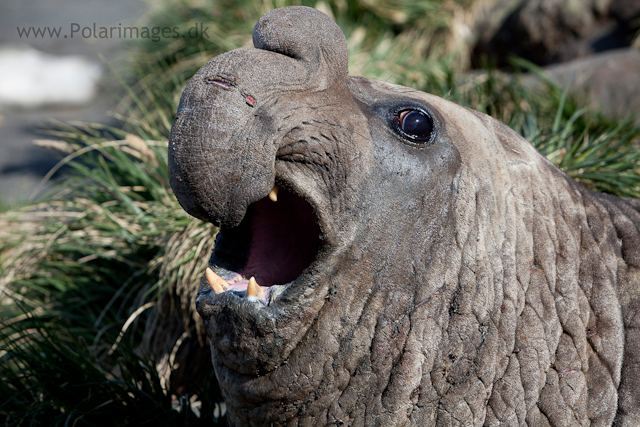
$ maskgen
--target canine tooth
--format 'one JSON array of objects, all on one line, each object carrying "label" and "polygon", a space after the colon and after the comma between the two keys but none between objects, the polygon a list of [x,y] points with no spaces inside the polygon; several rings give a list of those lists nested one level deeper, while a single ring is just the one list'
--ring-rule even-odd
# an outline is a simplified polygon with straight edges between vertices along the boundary
[{"label": "canine tooth", "polygon": [[220,293],[225,291],[228,286],[227,282],[215,273],[213,271],[211,268],[207,267],[205,274],[207,280],[211,287],[215,293]]},{"label": "canine tooth", "polygon": [[279,189],[279,187],[276,183],[273,188],[270,192],[268,196],[271,201],[276,202]]},{"label": "canine tooth", "polygon": [[257,283],[254,277],[251,277],[247,286],[246,295],[247,299],[249,297],[253,297],[262,298],[264,293],[264,289],[260,286]]}]

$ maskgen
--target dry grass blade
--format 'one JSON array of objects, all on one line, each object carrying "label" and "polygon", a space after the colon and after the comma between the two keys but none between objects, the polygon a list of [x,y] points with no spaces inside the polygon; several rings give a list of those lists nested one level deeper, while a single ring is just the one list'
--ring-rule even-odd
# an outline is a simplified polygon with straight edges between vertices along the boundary
[{"label": "dry grass blade", "polygon": [[137,308],[126,321],[123,326],[116,340],[113,345],[109,350],[108,355],[112,355],[116,350],[119,344],[130,325],[136,320],[141,313],[150,308],[156,305],[156,301],[152,301],[147,303],[142,306]]}]

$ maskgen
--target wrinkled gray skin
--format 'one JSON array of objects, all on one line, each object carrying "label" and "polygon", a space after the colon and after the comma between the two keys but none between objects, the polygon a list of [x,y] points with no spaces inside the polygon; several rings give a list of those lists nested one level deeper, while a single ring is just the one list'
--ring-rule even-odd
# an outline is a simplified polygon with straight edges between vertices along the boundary
[{"label": "wrinkled gray skin", "polygon": [[[365,78],[347,76],[347,45],[341,30],[329,18],[312,8],[294,7],[270,11],[254,28],[254,49],[238,49],[214,58],[191,79],[183,95],[169,141],[170,182],[181,204],[190,214],[226,228],[239,224],[250,204],[266,196],[276,180],[311,203],[319,220],[324,246],[316,261],[269,306],[201,287],[198,305],[210,339],[214,367],[226,400],[230,422],[236,426],[322,426],[326,425],[379,426],[485,425],[574,426],[640,425],[640,348],[638,299],[640,295],[640,202],[591,192],[568,178],[515,132],[492,118],[420,91]],[[412,144],[391,125],[396,112],[417,107],[434,116],[435,138],[427,144]],[[229,89],[215,84],[213,80],[229,82]]]}]

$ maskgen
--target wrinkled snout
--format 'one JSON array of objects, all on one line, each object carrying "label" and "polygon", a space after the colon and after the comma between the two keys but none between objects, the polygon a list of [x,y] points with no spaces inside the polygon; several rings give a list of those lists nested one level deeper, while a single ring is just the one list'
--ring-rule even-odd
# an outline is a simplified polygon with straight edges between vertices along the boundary
[{"label": "wrinkled snout", "polygon": [[303,7],[280,8],[265,15],[256,25],[253,36],[255,49],[238,49],[216,57],[197,72],[189,82],[182,96],[169,141],[169,172],[171,186],[183,208],[193,216],[222,226],[233,226],[240,223],[249,205],[265,197],[274,186],[276,153],[282,141],[281,126],[283,119],[278,103],[286,103],[286,96],[294,97],[301,93],[317,93],[347,84],[347,50],[346,41],[339,27],[325,15],[314,9]]}]

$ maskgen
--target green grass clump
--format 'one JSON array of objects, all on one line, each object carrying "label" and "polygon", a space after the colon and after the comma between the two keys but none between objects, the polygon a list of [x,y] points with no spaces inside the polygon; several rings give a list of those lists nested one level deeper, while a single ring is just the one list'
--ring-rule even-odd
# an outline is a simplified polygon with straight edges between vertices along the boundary
[{"label": "green grass clump", "polygon": [[[70,153],[63,161],[68,169],[63,180],[46,201],[3,214],[0,241],[2,246],[0,318],[5,319],[0,325],[0,382],[0,419],[6,418],[6,425],[93,424],[108,412],[114,425],[139,425],[141,420],[155,420],[163,425],[192,425],[206,419],[211,423],[219,392],[208,368],[197,386],[172,375],[187,348],[205,348],[201,325],[190,309],[195,294],[182,287],[183,282],[192,291],[206,265],[216,230],[212,225],[193,221],[178,205],[168,186],[166,142],[147,141],[121,130],[95,125],[60,126],[50,133],[64,140]],[[177,330],[152,330],[151,325],[180,325]]]},{"label": "green grass clump", "polygon": [[[263,12],[295,2],[273,1],[219,1],[171,0],[152,16],[152,26],[179,26],[183,31],[200,22],[209,27],[210,39],[171,39],[139,45],[133,70],[139,77],[129,86],[122,77],[124,100],[119,110],[123,128],[117,129],[95,124],[57,124],[49,131],[56,142],[40,142],[66,152],[60,179],[39,202],[0,212],[0,414],[6,425],[93,425],[108,415],[111,424],[211,425],[221,397],[211,370],[202,324],[193,308],[195,293],[212,247],[216,228],[189,217],[179,206],[168,185],[166,150],[168,136],[181,92],[188,78],[213,56],[236,47],[250,46],[253,26]],[[587,108],[550,81],[525,85],[518,75],[509,76],[490,70],[467,78],[460,74],[460,58],[447,40],[455,11],[470,7],[472,1],[398,1],[383,4],[375,1],[338,0],[316,3],[300,1],[294,4],[316,5],[333,16],[345,31],[350,51],[350,73],[385,80],[433,93],[496,117],[529,139],[547,157],[590,189],[639,198],[640,128],[629,120],[614,120]],[[521,61],[515,66],[538,73],[534,67]]]},{"label": "green grass clump", "polygon": [[192,399],[187,395],[178,397],[165,392],[162,381],[151,358],[139,355],[130,348],[121,348],[112,353],[113,365],[107,364],[98,358],[85,339],[56,329],[33,317],[30,329],[18,328],[12,335],[6,335],[12,328],[6,325],[1,329],[0,338],[4,345],[0,372],[4,385],[0,389],[0,412],[3,416],[5,425],[11,426],[28,425],[103,425],[107,419],[110,425],[128,426],[149,425],[193,425],[197,423],[211,425],[214,420],[211,404]]}]

